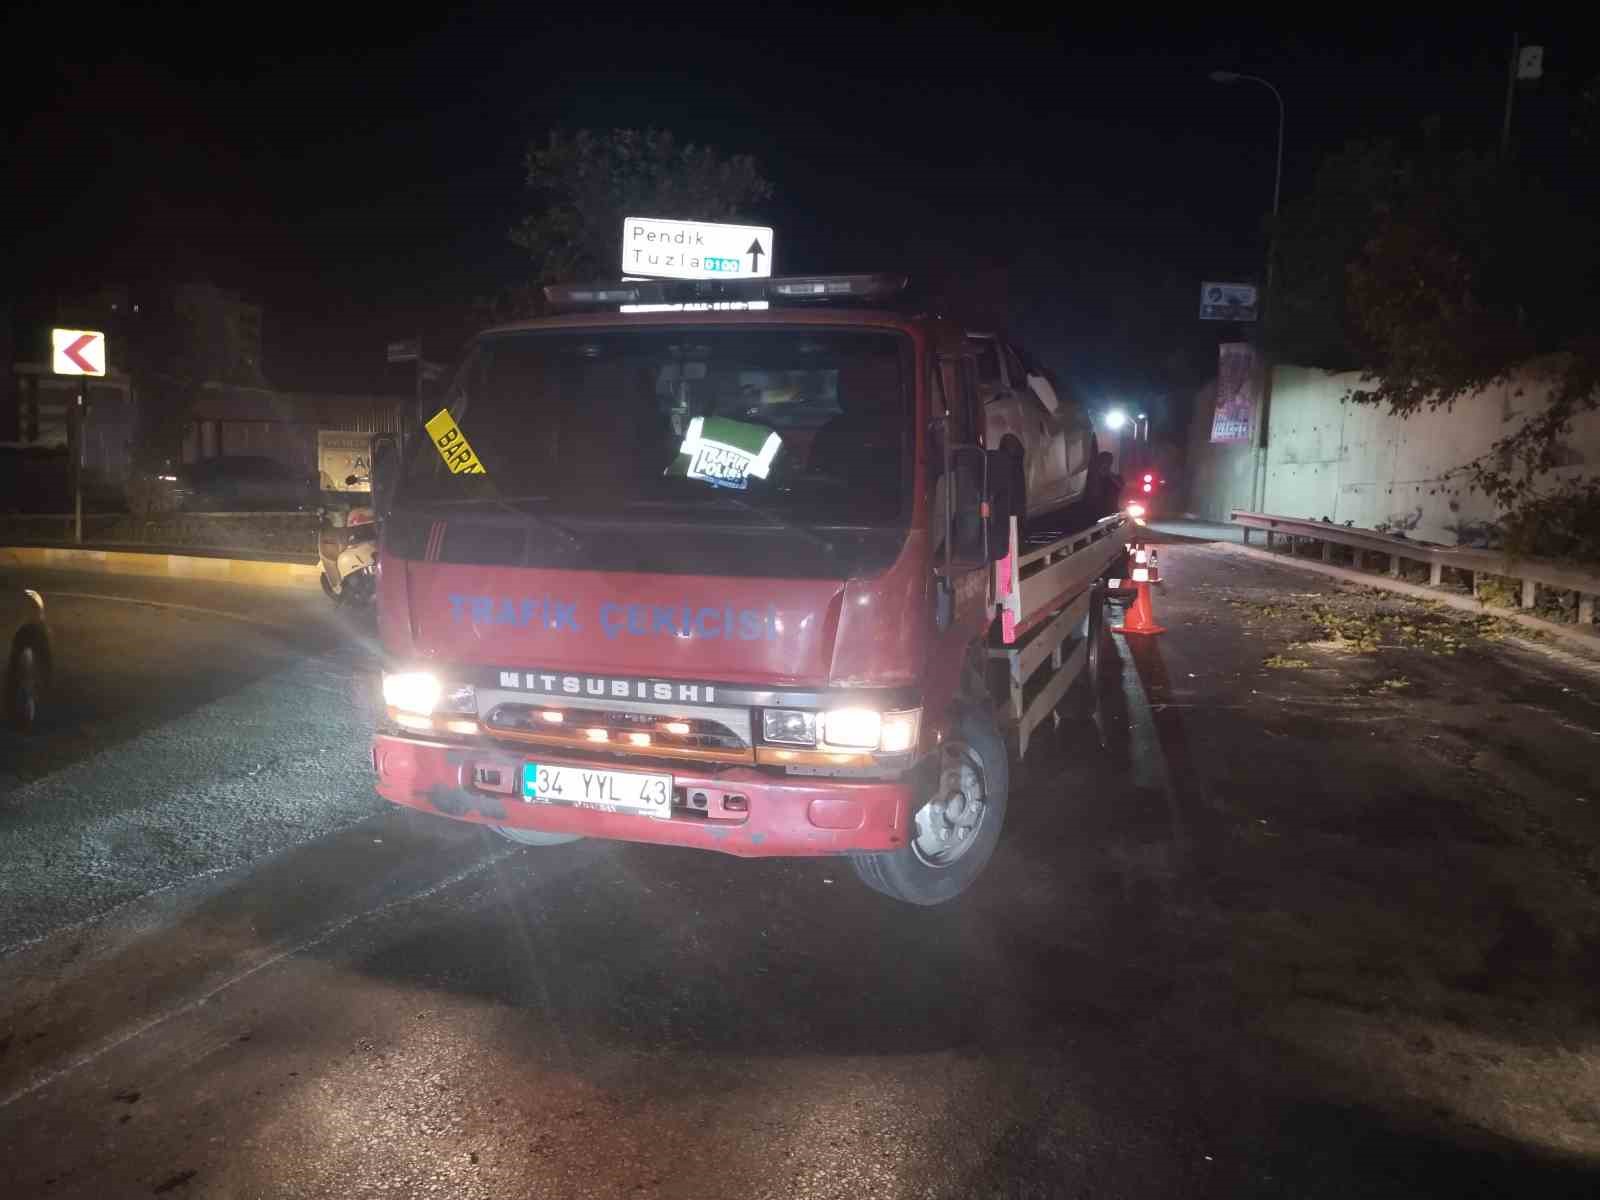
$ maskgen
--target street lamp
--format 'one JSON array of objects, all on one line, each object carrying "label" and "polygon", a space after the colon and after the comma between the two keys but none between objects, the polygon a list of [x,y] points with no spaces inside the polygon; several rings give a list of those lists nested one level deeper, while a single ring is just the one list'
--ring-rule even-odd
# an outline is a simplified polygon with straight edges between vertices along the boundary
[{"label": "street lamp", "polygon": [[1120,409],[1111,409],[1104,414],[1103,420],[1106,428],[1112,431],[1119,431],[1127,422],[1127,414]]},{"label": "street lamp", "polygon": [[1253,82],[1267,88],[1275,97],[1278,108],[1278,134],[1274,190],[1272,210],[1273,226],[1270,238],[1267,268],[1267,291],[1271,292],[1274,270],[1275,248],[1281,192],[1281,183],[1284,143],[1285,107],[1281,93],[1270,81],[1257,76],[1227,71],[1218,70],[1210,73],[1209,77],[1213,82],[1221,84],[1232,84],[1239,81]]}]

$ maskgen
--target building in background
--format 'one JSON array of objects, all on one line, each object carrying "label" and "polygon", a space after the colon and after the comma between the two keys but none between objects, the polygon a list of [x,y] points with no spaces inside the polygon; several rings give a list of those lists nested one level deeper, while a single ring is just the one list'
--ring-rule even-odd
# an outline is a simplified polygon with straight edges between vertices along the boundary
[{"label": "building in background", "polygon": [[317,430],[369,433],[397,431],[403,412],[415,407],[415,397],[286,392],[270,387],[263,359],[263,307],[235,292],[202,282],[140,291],[116,283],[61,298],[4,362],[0,407],[0,511],[57,511],[69,501],[68,414],[79,380],[53,375],[46,352],[50,324],[103,330],[107,335],[108,375],[89,383],[89,410],[85,427],[85,485],[98,507],[121,506],[129,480],[182,463],[228,455],[264,455],[309,475],[317,471]]},{"label": "building in background", "polygon": [[[13,400],[8,413],[0,413],[0,446],[10,449],[67,450],[70,440],[69,415],[82,379],[52,374],[48,363],[14,363],[10,375]],[[123,372],[112,369],[105,377],[88,380],[89,409],[85,425],[85,469],[117,482],[126,477],[128,451],[134,432],[136,413],[132,380]]]},{"label": "building in background", "polygon": [[134,311],[128,287],[104,286],[91,293],[58,302],[52,323],[104,330],[108,336],[108,374],[103,378],[85,379],[54,375],[44,350],[49,343],[41,337],[39,347],[21,344],[9,327],[0,356],[0,511],[59,511],[71,505],[70,416],[81,383],[87,385],[88,406],[83,429],[84,488],[87,501],[97,508],[118,503],[128,482],[137,415],[133,380],[124,367],[127,349],[126,322]]},{"label": "building in background", "polygon": [[262,307],[245,299],[242,295],[205,283],[190,283],[174,288],[170,303],[198,361],[198,376],[205,380],[256,386],[265,386],[262,347]]},{"label": "building in background", "polygon": [[409,397],[298,393],[209,382],[199,388],[182,441],[181,462],[191,462],[226,455],[263,455],[310,473],[317,470],[318,430],[369,434],[399,431],[402,407],[415,403]]}]

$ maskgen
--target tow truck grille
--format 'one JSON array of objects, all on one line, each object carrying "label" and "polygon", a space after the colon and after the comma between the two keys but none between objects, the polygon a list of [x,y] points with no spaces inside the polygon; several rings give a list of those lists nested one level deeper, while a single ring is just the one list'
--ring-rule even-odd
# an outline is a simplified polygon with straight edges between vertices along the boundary
[{"label": "tow truck grille", "polygon": [[753,762],[755,754],[747,736],[727,722],[702,711],[679,715],[629,710],[506,702],[494,704],[482,718],[483,727],[493,736],[521,742],[565,747],[588,752],[603,752],[734,763]]}]

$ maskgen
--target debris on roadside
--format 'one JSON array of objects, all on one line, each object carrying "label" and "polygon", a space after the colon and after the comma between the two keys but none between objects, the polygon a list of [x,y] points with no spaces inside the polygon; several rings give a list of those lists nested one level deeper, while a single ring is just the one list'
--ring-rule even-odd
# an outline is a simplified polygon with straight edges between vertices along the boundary
[{"label": "debris on roadside", "polygon": [[1315,627],[1316,635],[1291,644],[1291,650],[1369,654],[1380,650],[1409,649],[1450,656],[1475,642],[1501,642],[1511,635],[1533,641],[1548,641],[1548,635],[1490,614],[1464,617],[1437,603],[1397,601],[1383,593],[1381,600],[1360,596],[1341,598],[1320,597],[1303,602],[1296,597],[1266,602],[1232,599],[1229,605],[1247,614],[1242,624],[1251,628],[1257,619],[1300,621]]}]

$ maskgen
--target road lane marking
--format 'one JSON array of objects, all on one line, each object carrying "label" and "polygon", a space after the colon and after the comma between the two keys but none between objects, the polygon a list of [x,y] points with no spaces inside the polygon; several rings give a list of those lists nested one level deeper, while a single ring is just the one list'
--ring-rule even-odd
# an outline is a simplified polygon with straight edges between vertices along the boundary
[{"label": "road lane marking", "polygon": [[47,601],[52,598],[91,600],[132,604],[160,608],[166,608],[208,616],[239,621],[271,628],[294,627],[290,624],[213,608],[139,597],[109,595],[49,590],[44,590],[43,594]]},{"label": "road lane marking", "polygon": [[392,910],[427,899],[493,867],[515,854],[526,851],[526,847],[512,846],[494,853],[419,890],[385,902],[327,925],[312,936],[291,947],[281,950],[192,999],[158,1014],[132,1029],[108,1040],[0,1098],[1,1111],[93,1063],[166,1023],[201,1008],[223,993],[284,961],[321,945],[357,923],[382,917]]},{"label": "road lane marking", "polygon": [[1127,637],[1119,634],[1112,634],[1118,645],[1121,668],[1119,683],[1128,714],[1132,781],[1135,786],[1155,791],[1171,801],[1173,792],[1166,754],[1157,730],[1154,710]]}]

